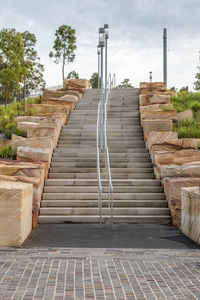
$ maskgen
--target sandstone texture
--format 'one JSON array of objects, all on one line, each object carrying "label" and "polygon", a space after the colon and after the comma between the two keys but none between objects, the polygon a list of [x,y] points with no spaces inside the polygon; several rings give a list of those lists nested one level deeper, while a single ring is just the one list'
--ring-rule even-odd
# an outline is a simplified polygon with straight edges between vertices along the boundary
[{"label": "sandstone texture", "polygon": [[190,178],[192,177],[188,177],[182,178],[183,177],[178,177],[176,178],[164,178],[163,182],[164,184],[164,191],[166,196],[172,217],[172,221],[174,226],[178,227],[180,230],[181,226],[181,212],[182,208],[181,199],[181,188],[184,187],[193,187],[199,185],[200,185],[200,178],[198,177]]},{"label": "sandstone texture", "polygon": [[60,105],[56,105],[38,104],[25,104],[25,110],[27,113],[29,109],[32,109],[38,113],[42,114],[49,113],[54,113],[61,112],[66,114],[67,116],[71,110],[69,105],[64,105],[66,106]]},{"label": "sandstone texture", "polygon": [[152,131],[148,133],[147,138],[147,145],[148,149],[152,149],[150,148],[154,145],[158,145],[162,144],[166,141],[173,139],[178,139],[178,134],[175,132],[170,131],[164,132],[154,131]]},{"label": "sandstone texture", "polygon": [[76,90],[82,93],[84,92],[84,90],[89,88],[89,84],[88,80],[84,79],[69,79],[64,81],[64,86],[63,84],[64,89],[72,90]]},{"label": "sandstone texture", "polygon": [[172,131],[172,120],[168,120],[157,119],[153,120],[143,120],[143,127],[144,137],[145,141],[147,138],[147,134],[152,131],[160,131],[164,132],[167,131]]},{"label": "sandstone texture", "polygon": [[177,119],[178,121],[185,120],[192,120],[193,118],[193,114],[192,110],[188,110],[181,112],[177,114]]},{"label": "sandstone texture", "polygon": [[160,178],[162,179],[166,177],[198,177],[198,175],[200,179],[200,161],[198,162],[193,162],[189,164],[177,165],[165,165],[160,168]]},{"label": "sandstone texture", "polygon": [[161,120],[171,120],[176,119],[177,112],[175,111],[177,110],[162,111],[164,110],[159,110],[155,111],[149,111],[141,112],[140,116],[141,122],[142,125],[143,123],[143,121],[146,120],[163,119]]},{"label": "sandstone texture", "polygon": [[68,97],[68,99],[63,99],[63,97],[60,98],[42,98],[41,103],[47,105],[60,105],[58,106],[63,105],[64,107],[66,106],[67,108],[70,107],[70,111],[74,109],[78,100],[79,99],[75,96],[73,96],[67,95],[69,96],[64,96],[64,97]]},{"label": "sandstone texture", "polygon": [[0,181],[0,235],[0,246],[9,247],[20,247],[30,233],[32,229],[32,201],[33,189],[31,184],[19,182]]},{"label": "sandstone texture", "polygon": [[36,161],[43,162],[48,162],[50,166],[51,158],[51,150],[38,148],[26,147],[18,147],[17,152],[17,160],[28,161],[32,162]]},{"label": "sandstone texture", "polygon": [[182,217],[181,228],[183,233],[198,244],[200,244],[200,191],[199,186],[195,186],[197,187],[186,188],[182,188],[181,192],[182,206]]},{"label": "sandstone texture", "polygon": [[171,103],[165,104],[165,103],[163,104],[155,104],[143,106],[140,106],[140,112],[143,113],[141,112],[154,111],[159,110],[159,112],[161,108],[162,110],[162,107],[168,107],[168,108],[172,107],[172,104]]}]

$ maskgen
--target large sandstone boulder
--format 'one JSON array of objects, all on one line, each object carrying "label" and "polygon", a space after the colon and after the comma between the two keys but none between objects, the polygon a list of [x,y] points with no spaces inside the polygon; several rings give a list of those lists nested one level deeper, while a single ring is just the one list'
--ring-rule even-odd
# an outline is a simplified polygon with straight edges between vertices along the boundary
[{"label": "large sandstone boulder", "polygon": [[46,113],[44,114],[37,114],[33,116],[35,117],[39,117],[45,120],[45,118],[49,118],[53,120],[51,121],[56,120],[57,123],[58,121],[58,119],[61,125],[61,127],[65,125],[67,121],[67,117],[65,113]]},{"label": "large sandstone boulder", "polygon": [[[70,107],[70,110],[73,110],[74,109],[76,104],[78,100],[79,99],[75,96],[73,96],[67,95],[69,96],[64,96],[65,98],[61,97],[62,98],[42,98],[41,100],[41,104],[52,105],[59,105],[59,106],[61,105],[66,106],[66,105]],[[67,101],[66,97],[68,97],[68,99]],[[73,99],[74,97],[74,101]]]},{"label": "large sandstone boulder", "polygon": [[200,244],[200,194],[199,183],[198,186],[189,188],[185,188],[185,187],[181,189],[182,210],[182,215],[181,228],[183,233],[191,239],[197,243]]},{"label": "large sandstone boulder", "polygon": [[141,112],[140,117],[141,121],[141,125],[142,125],[144,120],[153,120],[157,119],[168,120],[172,120],[176,119],[177,112],[175,111],[177,110],[162,111],[164,110],[158,110],[154,111]]},{"label": "large sandstone boulder", "polygon": [[69,112],[71,111],[71,107],[68,105],[56,105],[38,104],[25,104],[25,111],[28,112],[30,108],[31,109],[32,109],[38,113],[42,114],[49,113],[55,113],[59,112],[64,113],[68,116]]},{"label": "large sandstone boulder", "polygon": [[24,183],[20,182],[16,182],[0,181],[0,242],[0,246],[9,247],[9,246],[16,247],[20,247],[30,233],[32,229],[32,206],[33,188],[31,184]]},{"label": "large sandstone boulder", "polygon": [[193,162],[188,164],[178,165],[165,165],[161,166],[160,171],[160,178],[162,179],[166,177],[200,177],[200,161],[198,162]]},{"label": "large sandstone boulder", "polygon": [[71,95],[76,96],[79,100],[82,96],[82,94],[77,91],[70,90],[64,89],[60,90],[45,90],[44,89],[42,98],[58,98],[62,97],[66,95]]},{"label": "large sandstone boulder", "polygon": [[164,104],[154,104],[150,105],[142,106],[139,107],[140,113],[150,111],[154,111],[162,109],[163,107],[172,108],[172,104],[170,103],[169,102],[166,106],[165,102]]},{"label": "large sandstone boulder", "polygon": [[179,228],[181,228],[181,211],[182,207],[181,202],[181,188],[184,187],[192,187],[198,185],[200,185],[200,178],[198,177],[193,177],[195,178],[190,177],[180,178],[181,177],[173,178],[169,178],[165,177],[163,181],[164,185],[164,190],[169,207],[171,212],[173,225]]},{"label": "large sandstone boulder", "polygon": [[77,90],[81,92],[84,92],[84,90],[89,88],[89,84],[88,80],[84,79],[67,79],[69,80],[65,80],[63,85],[64,89],[73,90]]},{"label": "large sandstone boulder", "polygon": [[160,132],[152,131],[148,133],[147,138],[147,142],[146,142],[148,149],[152,149],[150,148],[154,145],[158,145],[162,144],[166,141],[173,139],[178,139],[178,135],[177,132],[167,131],[169,132]]},{"label": "large sandstone boulder", "polygon": [[200,160],[200,151],[198,150],[179,150],[181,151],[162,152],[155,152],[154,155],[154,163],[156,167],[156,178],[159,179],[160,179],[160,168],[164,165],[172,165],[170,164],[182,165],[182,164],[195,162]]},{"label": "large sandstone boulder", "polygon": [[152,131],[164,132],[167,131],[172,131],[173,126],[172,125],[172,120],[168,120],[157,119],[153,120],[143,120],[143,126],[144,138],[146,141],[148,133]]},{"label": "large sandstone boulder", "polygon": [[144,106],[156,104],[165,104],[163,105],[168,106],[169,103],[170,105],[170,95],[166,94],[160,94],[162,93],[156,94],[156,93],[154,94],[140,94],[139,98],[139,102],[140,106]]},{"label": "large sandstone boulder", "polygon": [[181,112],[177,114],[177,118],[175,118],[179,121],[184,120],[192,120],[193,118],[193,114],[192,110],[187,110],[182,112]]},{"label": "large sandstone boulder", "polygon": [[49,166],[50,165],[51,159],[51,155],[52,153],[50,149],[46,149],[27,147],[18,147],[17,150],[17,160],[23,161],[34,162],[36,161],[41,162],[48,162]]},{"label": "large sandstone boulder", "polygon": [[147,88],[157,89],[162,88],[160,89],[165,89],[165,85],[164,82],[151,82],[153,83],[147,82],[140,82],[140,90],[141,88],[145,88],[149,87]]},{"label": "large sandstone boulder", "polygon": [[61,130],[62,126],[66,123],[66,115],[61,113],[62,114],[43,114],[37,115],[39,114],[32,116],[24,116],[15,118],[15,120],[17,123],[22,122],[31,122],[35,123],[50,124],[56,124]]}]

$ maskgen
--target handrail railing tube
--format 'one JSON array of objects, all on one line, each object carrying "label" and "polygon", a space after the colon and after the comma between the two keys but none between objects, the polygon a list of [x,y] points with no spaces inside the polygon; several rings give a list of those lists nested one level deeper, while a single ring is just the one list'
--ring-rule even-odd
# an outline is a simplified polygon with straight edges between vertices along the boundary
[{"label": "handrail railing tube", "polygon": [[97,156],[97,171],[98,187],[98,204],[100,220],[100,223],[102,223],[102,190],[101,179],[100,166],[100,162],[99,145],[99,122],[100,106],[100,102],[98,106],[97,119],[97,125],[96,140]]}]

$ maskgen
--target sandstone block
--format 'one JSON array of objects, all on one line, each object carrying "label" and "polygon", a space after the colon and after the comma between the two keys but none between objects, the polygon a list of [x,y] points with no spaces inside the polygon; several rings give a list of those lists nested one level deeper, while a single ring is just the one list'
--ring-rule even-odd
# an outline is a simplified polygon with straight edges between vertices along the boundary
[{"label": "sandstone block", "polygon": [[30,108],[35,110],[36,112],[41,114],[50,113],[54,113],[61,112],[66,114],[67,116],[71,110],[69,105],[64,105],[66,106],[60,105],[56,105],[39,104],[25,104],[25,110],[27,113]]},{"label": "sandstone block", "polygon": [[140,117],[141,121],[141,125],[142,125],[144,120],[151,120],[158,119],[167,120],[171,120],[176,119],[177,112],[175,111],[177,110],[162,111],[164,110],[159,110],[155,111],[149,111],[141,112]]},{"label": "sandstone block", "polygon": [[140,113],[150,111],[154,111],[159,110],[163,107],[170,107],[168,108],[172,107],[172,104],[171,103],[165,104],[165,103],[163,104],[155,104],[143,106],[140,106]]},{"label": "sandstone block", "polygon": [[147,145],[148,149],[152,149],[150,148],[154,145],[158,145],[162,144],[166,141],[170,140],[171,139],[178,139],[178,134],[175,132],[170,131],[166,132],[160,132],[152,131],[148,133],[147,138]]},{"label": "sandstone block", "polygon": [[88,80],[84,79],[67,79],[69,80],[65,80],[64,83],[64,88],[70,89],[70,88],[74,89],[72,88],[77,89],[87,89],[89,88],[89,84]]},{"label": "sandstone block", "polygon": [[172,120],[168,120],[156,119],[154,120],[144,120],[143,123],[143,127],[144,137],[145,141],[147,138],[147,134],[152,131],[156,131],[160,132],[167,131],[172,131]]},{"label": "sandstone block", "polygon": [[183,233],[191,239],[197,243],[200,244],[200,195],[199,186],[195,187],[187,188],[182,188],[181,192],[182,206],[182,217],[181,228]]},{"label": "sandstone block", "polygon": [[0,181],[0,237],[0,246],[9,247],[7,246],[20,247],[30,233],[32,229],[32,203],[33,189],[31,184],[27,184],[19,182],[14,182]]},{"label": "sandstone block", "polygon": [[160,171],[160,178],[162,179],[166,177],[200,177],[200,162],[199,164],[195,164],[195,162],[185,165],[167,165],[161,166]]},{"label": "sandstone block", "polygon": [[173,225],[179,228],[181,228],[181,212],[182,208],[181,199],[181,188],[184,187],[190,187],[195,186],[200,184],[200,178],[198,177],[193,177],[195,178],[190,177],[180,178],[181,177],[173,178],[169,178],[165,177],[163,181],[164,185],[164,190],[169,207],[171,212]]},{"label": "sandstone block", "polygon": [[[67,108],[70,107],[70,111],[74,109],[76,104],[78,100],[78,98],[77,97],[68,95],[69,96],[63,96],[65,97],[69,97],[67,101],[67,99],[63,99],[63,97],[59,98],[42,98],[41,100],[41,104],[50,105],[61,105],[65,107],[66,106]],[[74,100],[72,99],[73,97],[74,99]]]},{"label": "sandstone block", "polygon": [[192,110],[188,110],[181,112],[177,114],[177,119],[178,121],[185,120],[192,120],[193,118],[193,114]]},{"label": "sandstone block", "polygon": [[18,147],[17,150],[17,160],[29,161],[33,162],[35,161],[48,162],[50,166],[51,158],[51,150],[47,149],[36,148],[26,147]]},{"label": "sandstone block", "polygon": [[59,137],[59,133],[56,127],[52,126],[39,126],[37,127],[29,127],[27,130],[27,137],[30,138],[36,138],[47,137],[48,139],[52,139],[54,144],[54,148],[57,144],[58,138]]},{"label": "sandstone block", "polygon": [[154,163],[156,166],[156,178],[159,179],[160,179],[160,168],[164,165],[170,165],[172,164],[181,165],[185,163],[191,163],[200,160],[200,151],[196,150],[179,150],[181,151],[162,152],[155,152],[154,155]]}]

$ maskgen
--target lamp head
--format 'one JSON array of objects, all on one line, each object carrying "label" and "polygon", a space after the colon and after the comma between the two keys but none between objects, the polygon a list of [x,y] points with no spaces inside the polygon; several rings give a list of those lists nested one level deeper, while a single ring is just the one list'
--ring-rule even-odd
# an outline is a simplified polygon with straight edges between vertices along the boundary
[{"label": "lamp head", "polygon": [[104,24],[105,36],[106,39],[110,38],[109,37],[109,25],[108,24]]},{"label": "lamp head", "polygon": [[103,48],[105,45],[105,38],[104,33],[105,35],[105,29],[103,28],[99,28],[99,43],[98,47]]}]

